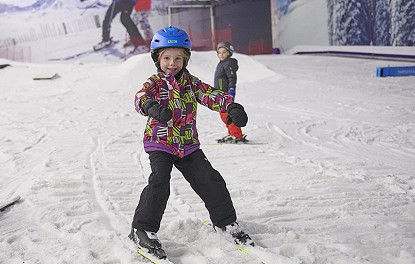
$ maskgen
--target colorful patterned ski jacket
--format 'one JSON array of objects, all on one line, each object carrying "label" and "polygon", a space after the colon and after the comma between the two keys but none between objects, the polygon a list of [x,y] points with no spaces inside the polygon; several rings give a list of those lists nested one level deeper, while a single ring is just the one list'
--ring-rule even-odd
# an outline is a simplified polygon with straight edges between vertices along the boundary
[{"label": "colorful patterned ski jacket", "polygon": [[137,112],[144,116],[148,116],[143,107],[151,100],[155,100],[160,104],[172,110],[173,116],[167,123],[163,123],[150,117],[148,117],[143,139],[145,152],[161,150],[180,157],[186,156],[199,149],[200,145],[196,126],[197,102],[205,106],[212,110],[219,112],[226,112],[228,105],[232,103],[232,98],[221,91],[203,82],[184,69],[182,75],[179,80],[175,80],[175,76],[161,72],[151,76],[143,85],[142,89],[135,94],[135,108]]}]

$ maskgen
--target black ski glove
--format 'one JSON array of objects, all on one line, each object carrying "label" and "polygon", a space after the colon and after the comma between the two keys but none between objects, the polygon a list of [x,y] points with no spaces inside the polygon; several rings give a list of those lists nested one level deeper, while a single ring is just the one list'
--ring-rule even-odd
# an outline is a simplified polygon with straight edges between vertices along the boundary
[{"label": "black ski glove", "polygon": [[158,102],[154,101],[150,101],[145,105],[144,109],[145,113],[146,113],[151,117],[159,121],[164,123],[168,121],[172,118],[172,111],[169,109],[159,104]]},{"label": "black ski glove", "polygon": [[234,125],[238,127],[242,127],[246,126],[248,119],[248,117],[242,105],[241,105],[237,103],[232,103],[228,106],[227,113],[228,111],[228,116],[226,120],[226,122],[228,125],[232,123],[234,123]]}]

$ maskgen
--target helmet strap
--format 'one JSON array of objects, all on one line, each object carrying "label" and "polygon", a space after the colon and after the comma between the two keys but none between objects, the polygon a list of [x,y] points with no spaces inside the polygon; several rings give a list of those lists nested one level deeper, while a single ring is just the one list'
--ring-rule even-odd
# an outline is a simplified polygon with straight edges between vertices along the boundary
[{"label": "helmet strap", "polygon": [[157,63],[159,60],[159,50],[154,50],[152,51],[151,52],[151,56],[154,63]]}]

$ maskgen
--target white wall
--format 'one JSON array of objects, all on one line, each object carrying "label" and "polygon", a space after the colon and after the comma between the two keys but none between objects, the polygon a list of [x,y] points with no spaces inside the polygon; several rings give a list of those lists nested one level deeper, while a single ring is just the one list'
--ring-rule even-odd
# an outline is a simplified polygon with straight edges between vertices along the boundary
[{"label": "white wall", "polygon": [[291,4],[287,14],[277,19],[275,31],[277,47],[283,52],[293,48],[298,45],[329,45],[328,30],[328,12],[326,2],[326,0],[297,0]]}]

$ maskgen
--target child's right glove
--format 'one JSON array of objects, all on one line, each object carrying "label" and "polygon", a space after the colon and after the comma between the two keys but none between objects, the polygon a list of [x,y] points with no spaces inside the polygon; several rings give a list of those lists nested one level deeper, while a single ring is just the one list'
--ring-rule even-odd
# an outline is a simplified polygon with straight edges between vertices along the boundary
[{"label": "child's right glove", "polygon": [[146,113],[151,117],[159,121],[164,123],[168,121],[172,118],[172,111],[169,109],[159,104],[158,102],[154,101],[150,101],[145,105],[144,109],[145,113]]},{"label": "child's right glove", "polygon": [[248,117],[242,105],[241,105],[237,103],[232,103],[227,107],[228,117],[226,118],[226,122],[229,126],[229,124],[234,123],[234,125],[238,127],[242,127],[246,126],[248,119]]}]

